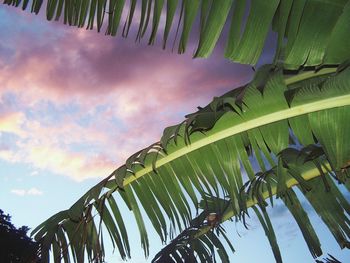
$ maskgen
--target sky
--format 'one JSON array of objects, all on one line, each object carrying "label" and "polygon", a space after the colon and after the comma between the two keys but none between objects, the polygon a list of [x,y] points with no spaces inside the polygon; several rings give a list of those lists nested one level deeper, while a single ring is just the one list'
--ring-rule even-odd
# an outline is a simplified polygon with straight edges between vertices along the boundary
[{"label": "sky", "polygon": [[[238,65],[223,59],[221,41],[210,59],[192,59],[193,43],[192,39],[185,55],[173,54],[170,49],[162,50],[159,42],[154,46],[148,46],[145,41],[136,44],[133,36],[127,39],[110,37],[91,31],[64,26],[56,22],[47,22],[42,15],[37,16],[1,4],[0,14],[0,208],[11,215],[13,223],[18,226],[26,225],[32,228],[56,212],[67,208],[92,186],[108,175],[125,161],[128,156],[158,140],[164,128],[182,121],[185,115],[196,110],[197,106],[205,106],[214,96],[218,96],[249,81],[254,73],[250,66]],[[232,223],[226,225],[236,251],[231,262],[273,262],[273,256],[263,232],[253,216],[250,231]],[[286,210],[278,207],[271,211],[277,229],[277,234],[281,244],[282,255],[286,262],[313,262],[295,224]],[[310,207],[310,212],[324,243],[324,250],[341,259],[350,258],[350,253],[341,251]],[[145,262],[138,239],[132,240],[132,262]],[[154,233],[151,238],[151,258],[162,246]],[[119,255],[109,253],[107,262],[120,262]],[[262,60],[270,56],[271,48],[267,47]]]}]

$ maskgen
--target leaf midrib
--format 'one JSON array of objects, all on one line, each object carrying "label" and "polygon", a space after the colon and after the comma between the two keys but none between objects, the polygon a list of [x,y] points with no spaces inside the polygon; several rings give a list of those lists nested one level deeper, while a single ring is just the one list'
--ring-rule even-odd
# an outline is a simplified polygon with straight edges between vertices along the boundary
[{"label": "leaf midrib", "polygon": [[[245,122],[223,130],[211,135],[209,135],[177,150],[156,161],[155,168],[158,168],[182,156],[207,145],[242,132],[268,124],[282,120],[318,111],[343,106],[350,105],[350,94],[329,98],[301,105],[271,113]],[[149,165],[138,171],[134,175],[124,178],[124,187],[138,178],[152,171],[153,169],[152,165]]]}]

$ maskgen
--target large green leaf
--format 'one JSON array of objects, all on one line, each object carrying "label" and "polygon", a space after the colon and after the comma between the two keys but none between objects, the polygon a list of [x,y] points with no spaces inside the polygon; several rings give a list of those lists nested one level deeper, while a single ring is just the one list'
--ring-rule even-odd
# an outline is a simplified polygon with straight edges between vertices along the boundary
[{"label": "large green leaf", "polygon": [[[255,65],[260,57],[269,35],[271,28],[277,33],[277,46],[274,62],[285,63],[285,68],[296,69],[302,66],[314,66],[326,64],[338,64],[350,57],[349,49],[350,41],[348,37],[349,28],[350,6],[350,0],[269,0],[256,0],[252,1],[240,0],[222,0],[218,1],[198,0],[167,0],[165,5],[163,0],[131,0],[129,4],[125,4],[125,0],[47,0],[45,4],[40,0],[32,0],[31,5],[31,12],[37,14],[42,8],[46,8],[47,19],[63,20],[64,24],[92,29],[96,26],[98,31],[105,27],[107,35],[116,35],[119,27],[124,24],[122,34],[126,38],[135,18],[139,17],[137,39],[148,37],[148,44],[154,44],[159,33],[159,28],[164,28],[163,35],[163,46],[165,46],[170,33],[174,32],[176,38],[179,34],[178,53],[185,52],[189,38],[198,32],[199,41],[195,53],[195,57],[206,57],[211,54],[220,36],[225,32],[224,25],[230,21],[229,32],[226,41],[225,57],[236,62]],[[29,6],[28,1],[4,0],[4,4],[11,5],[25,9]],[[200,31],[191,30],[197,19],[200,20]],[[163,12],[167,16],[163,25],[161,25],[161,16]],[[120,20],[124,12],[126,19],[122,24]],[[177,30],[171,30],[173,24],[177,24]],[[172,22],[177,19],[177,23]],[[141,7],[136,3],[140,3]]]},{"label": "large green leaf", "polygon": [[[337,179],[344,183],[344,174],[350,158],[349,145],[346,135],[350,133],[349,119],[350,99],[350,68],[327,67],[317,71],[310,69],[286,75],[282,69],[274,68],[267,71],[263,67],[264,81],[258,81],[258,77],[243,88],[228,92],[197,112],[189,115],[186,120],[177,126],[166,128],[162,140],[134,154],[120,167],[104,180],[90,190],[69,209],[53,216],[33,231],[37,240],[43,242],[43,254],[55,243],[55,232],[63,230],[69,241],[75,240],[75,231],[85,238],[79,243],[72,243],[72,253],[80,257],[83,250],[92,255],[104,250],[99,228],[104,225],[111,234],[112,240],[123,243],[116,246],[123,257],[129,257],[127,230],[121,221],[123,214],[118,209],[111,194],[119,195],[135,216],[145,254],[148,254],[149,244],[143,215],[147,215],[154,228],[163,242],[193,225],[193,212],[199,209],[218,215],[219,223],[236,215],[241,220],[247,208],[257,203],[261,205],[267,203],[263,200],[275,194],[284,198],[287,194],[287,189],[299,183],[303,190],[309,190],[313,187],[306,181],[321,176],[321,184],[326,182],[325,176],[337,174]],[[218,242],[208,236],[200,240],[194,241],[191,254],[188,246],[176,256],[190,257],[193,250],[198,257],[199,250],[210,257],[212,251],[207,250],[214,245],[224,260],[226,257]],[[301,229],[312,255],[319,255],[318,242],[310,225],[304,225]],[[217,205],[225,211],[213,210],[210,204],[212,195],[230,200],[227,206]],[[278,254],[267,215],[263,215],[264,223],[277,258]],[[241,190],[246,182],[250,182],[254,196],[241,196]],[[301,220],[305,220],[305,214],[288,205],[299,225]],[[93,212],[99,214],[101,224],[97,227],[87,221]],[[207,225],[196,230],[191,237],[200,237],[213,227]],[[318,145],[306,147],[299,154],[296,149],[312,141]],[[109,205],[103,207],[110,212],[103,213],[97,208],[108,199]],[[89,226],[92,231],[83,231],[82,226]],[[301,121],[308,128],[304,130],[300,129]],[[333,220],[327,227],[335,229]],[[320,115],[318,123],[313,119]],[[341,200],[341,207],[346,207],[345,203]],[[89,240],[89,235],[93,235],[93,242]],[[113,229],[118,229],[118,234],[114,233]],[[66,225],[70,227],[59,228]]]}]

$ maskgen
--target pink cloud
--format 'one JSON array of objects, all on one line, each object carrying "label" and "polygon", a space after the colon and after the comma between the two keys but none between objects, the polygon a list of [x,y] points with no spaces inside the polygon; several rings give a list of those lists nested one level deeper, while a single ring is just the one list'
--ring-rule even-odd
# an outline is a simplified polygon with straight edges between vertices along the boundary
[{"label": "pink cloud", "polygon": [[[36,33],[12,34],[8,31],[4,36],[5,41],[0,44],[0,53],[4,52],[8,55],[0,56],[0,97],[3,101],[3,107],[11,107],[14,113],[6,117],[0,117],[0,129],[20,136],[12,146],[0,151],[0,158],[8,161],[29,163],[36,168],[44,169],[68,176],[76,180],[105,176],[122,163],[129,155],[159,139],[165,127],[181,121],[182,115],[196,110],[196,106],[207,104],[211,98],[247,81],[251,73],[249,67],[238,66],[220,59],[215,53],[213,59],[203,60],[192,60],[189,55],[179,55],[164,51],[159,46],[153,47],[134,43],[134,39],[120,40],[80,29],[64,27],[55,23],[46,23],[42,32]],[[37,19],[24,15],[23,21],[29,25]],[[15,103],[4,98],[10,95],[15,98]],[[76,108],[74,112],[69,109],[72,105]],[[20,19],[17,13],[13,19]],[[240,73],[238,78],[235,71]]]},{"label": "pink cloud", "polygon": [[[40,42],[41,38],[26,35],[19,43],[26,43],[26,47],[17,49],[12,61],[0,70],[0,83],[2,88],[20,91],[33,102],[42,99],[50,99],[60,102],[74,98],[80,100],[88,99],[88,103],[98,103],[101,94],[105,95],[124,90],[131,90],[145,94],[150,93],[160,98],[173,99],[189,93],[213,91],[214,86],[232,86],[243,79],[232,79],[232,73],[227,70],[228,63],[220,63],[207,60],[199,63],[190,59],[188,55],[169,54],[169,51],[163,51],[158,47],[149,47],[142,44],[135,44],[132,39],[124,40],[111,38],[92,32],[74,28],[64,29],[50,25],[57,36],[48,38],[54,40],[54,45],[50,42]],[[238,71],[242,71],[242,68],[235,67]],[[95,100],[91,99],[91,95],[95,95]],[[232,71],[236,69],[231,64]]]}]

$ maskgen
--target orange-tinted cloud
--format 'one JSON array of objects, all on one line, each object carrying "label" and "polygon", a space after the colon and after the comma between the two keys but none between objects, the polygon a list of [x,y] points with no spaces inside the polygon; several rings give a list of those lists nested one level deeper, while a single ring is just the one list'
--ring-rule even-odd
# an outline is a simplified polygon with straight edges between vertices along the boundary
[{"label": "orange-tinted cloud", "polygon": [[68,176],[78,181],[84,180],[90,178],[107,177],[116,167],[115,163],[105,156],[99,155],[91,156],[80,153],[80,154],[57,148],[51,148],[44,146],[38,146],[29,149],[26,161],[33,164],[37,168],[50,171],[51,172]]},{"label": "orange-tinted cloud", "polygon": [[2,132],[13,133],[20,136],[24,136],[24,132],[21,127],[25,119],[24,114],[21,112],[11,112],[7,113],[0,113],[0,133]]}]

